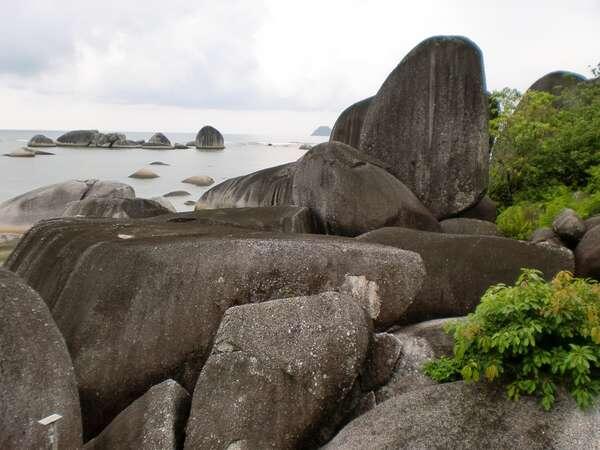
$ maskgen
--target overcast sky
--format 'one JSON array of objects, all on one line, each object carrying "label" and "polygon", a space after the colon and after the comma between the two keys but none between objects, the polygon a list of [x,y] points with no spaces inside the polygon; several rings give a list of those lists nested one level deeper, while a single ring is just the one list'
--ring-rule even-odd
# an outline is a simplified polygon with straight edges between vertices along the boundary
[{"label": "overcast sky", "polygon": [[0,26],[0,129],[57,129],[98,128],[102,130],[161,131],[196,131],[207,122],[228,133],[306,134],[320,124],[332,125],[340,111],[352,103],[375,93],[385,78],[410,49],[429,36],[439,34],[461,34],[474,40],[483,51],[488,90],[508,86],[525,89],[543,74],[558,69],[575,71],[590,77],[589,66],[600,62],[600,0],[525,0],[481,1],[469,0],[404,2],[399,0],[169,0],[0,0],[3,20]]}]

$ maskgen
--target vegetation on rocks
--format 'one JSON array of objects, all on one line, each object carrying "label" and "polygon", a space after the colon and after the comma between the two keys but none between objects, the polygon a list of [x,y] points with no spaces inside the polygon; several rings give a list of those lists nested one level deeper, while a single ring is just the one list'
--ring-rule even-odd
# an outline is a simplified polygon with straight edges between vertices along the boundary
[{"label": "vegetation on rocks", "polygon": [[452,357],[444,357],[428,363],[424,366],[425,373],[438,382],[454,381],[463,378],[466,382],[484,380],[490,382],[499,382],[505,386],[508,397],[517,401],[521,395],[533,395],[539,398],[544,409],[551,409],[555,401],[559,388],[566,388],[581,408],[589,408],[600,393],[600,285],[593,281],[573,277],[569,272],[559,272],[551,282],[546,282],[539,271],[524,268],[514,287],[498,284],[488,289],[476,311],[463,320],[451,322],[446,329],[454,337],[454,352]]}]

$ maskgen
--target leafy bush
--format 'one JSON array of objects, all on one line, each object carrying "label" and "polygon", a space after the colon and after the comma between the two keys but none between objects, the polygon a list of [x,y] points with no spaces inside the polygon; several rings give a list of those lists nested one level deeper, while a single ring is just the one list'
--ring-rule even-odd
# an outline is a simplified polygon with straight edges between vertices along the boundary
[{"label": "leafy bush", "polygon": [[545,282],[540,271],[524,268],[515,285],[511,287],[501,284],[488,288],[475,312],[464,319],[451,323],[446,330],[454,336],[454,353],[452,358],[442,358],[424,365],[424,372],[438,382],[453,381],[461,378],[468,382],[483,380],[503,383],[509,398],[516,400],[522,395],[538,396],[544,409],[549,410],[553,406],[559,386],[566,387],[581,409],[589,407],[600,393],[600,285],[593,281],[575,278],[568,272],[561,272],[549,283]]}]

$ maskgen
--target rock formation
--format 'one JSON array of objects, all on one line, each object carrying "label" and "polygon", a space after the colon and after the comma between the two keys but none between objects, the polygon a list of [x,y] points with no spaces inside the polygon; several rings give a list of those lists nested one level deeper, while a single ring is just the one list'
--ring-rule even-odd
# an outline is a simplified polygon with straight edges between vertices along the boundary
[{"label": "rock formation", "polygon": [[224,140],[222,134],[218,130],[211,126],[204,126],[197,134],[196,138],[195,143],[196,148],[201,149],[221,149],[225,148],[224,144]]},{"label": "rock formation", "polygon": [[466,38],[451,36],[438,36],[423,41],[408,54],[388,77],[372,100],[363,124],[359,149],[376,157],[390,166],[390,172],[406,185],[438,219],[452,216],[475,205],[483,196],[487,187],[489,151],[487,102],[481,52],[477,46]]},{"label": "rock formation", "polygon": [[576,73],[565,71],[557,71],[553,72],[550,72],[539,79],[530,86],[527,91],[538,91],[550,93],[554,95],[559,95],[563,89],[572,87],[581,82],[587,79],[583,76]]},{"label": "rock formation", "polygon": [[39,134],[34,136],[29,140],[29,141],[27,145],[29,147],[52,147],[56,146],[56,145],[53,140],[43,135]]},{"label": "rock formation", "polygon": [[342,112],[336,121],[330,136],[330,141],[338,141],[354,147],[358,149],[360,144],[360,137],[363,123],[368,109],[372,101],[373,97],[369,97],[352,105]]},{"label": "rock formation", "polygon": [[0,449],[36,449],[49,448],[48,429],[37,422],[55,413],[63,417],[56,424],[60,440],[60,448],[76,449],[81,447],[81,419],[76,379],[71,360],[64,340],[54,322],[46,305],[38,294],[13,273],[0,268],[0,363],[1,370],[0,399],[2,418],[0,422]]},{"label": "rock formation", "polygon": [[62,135],[56,139],[56,144],[59,146],[87,147],[95,144],[98,138],[99,132],[96,130],[77,130],[73,131],[70,131]]},{"label": "rock formation", "polygon": [[157,178],[160,176],[148,168],[141,168],[135,172],[130,175],[129,174],[129,178],[144,179],[150,179]]},{"label": "rock formation", "polygon": [[35,151],[28,150],[27,148],[20,148],[4,155],[9,157],[28,158],[35,157],[36,155]]},{"label": "rock formation", "polygon": [[311,135],[312,136],[328,136],[330,135],[332,130],[331,129],[329,126],[320,126],[316,128]]},{"label": "rock formation", "polygon": [[476,219],[464,218],[454,218],[441,221],[440,225],[444,233],[453,234],[481,235],[496,236],[500,236],[500,232],[495,224],[491,222]]},{"label": "rock formation", "polygon": [[182,180],[182,183],[192,184],[198,186],[202,187],[207,186],[214,184],[214,179],[208,176],[202,175],[197,175],[199,176],[194,176],[186,178],[187,179]]},{"label": "rock formation", "polygon": [[495,223],[497,216],[497,204],[486,195],[474,206],[470,208],[459,213],[457,216],[458,217],[477,219]]},{"label": "rock formation", "polygon": [[172,212],[153,200],[138,198],[88,198],[83,200],[72,202],[68,204],[63,214],[64,217],[96,217],[119,218],[130,218],[135,219],[153,217],[164,214],[168,214]]},{"label": "rock formation", "polygon": [[159,132],[154,134],[151,138],[142,145],[143,148],[151,148],[149,149],[158,148],[171,149],[173,148],[170,141],[164,134]]}]

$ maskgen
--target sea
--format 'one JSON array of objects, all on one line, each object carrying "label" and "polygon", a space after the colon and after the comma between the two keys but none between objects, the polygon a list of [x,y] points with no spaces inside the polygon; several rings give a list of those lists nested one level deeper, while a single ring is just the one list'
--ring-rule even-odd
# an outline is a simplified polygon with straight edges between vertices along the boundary
[{"label": "sea", "polygon": [[[328,137],[316,136],[246,135],[224,134],[225,149],[207,151],[191,148],[184,150],[124,149],[57,147],[39,149],[54,153],[54,155],[29,158],[11,158],[3,155],[25,146],[32,136],[40,133],[54,140],[66,131],[59,130],[0,130],[0,203],[38,187],[74,179],[94,179],[118,181],[129,184],[135,189],[137,197],[149,198],[162,196],[170,191],[187,190],[191,196],[168,198],[178,211],[192,210],[194,206],[186,206],[183,202],[200,199],[201,194],[212,187],[199,187],[181,182],[186,178],[197,175],[206,175],[215,179],[215,185],[227,179],[270,167],[294,161],[301,157],[306,151],[298,149],[302,143],[315,144],[326,141]],[[172,143],[186,143],[195,139],[196,132],[184,133],[164,133]],[[158,174],[159,178],[144,180],[129,178],[130,174],[146,166]],[[154,132],[124,132],[129,140],[148,140]],[[148,165],[155,161],[160,161],[170,165]]]}]

